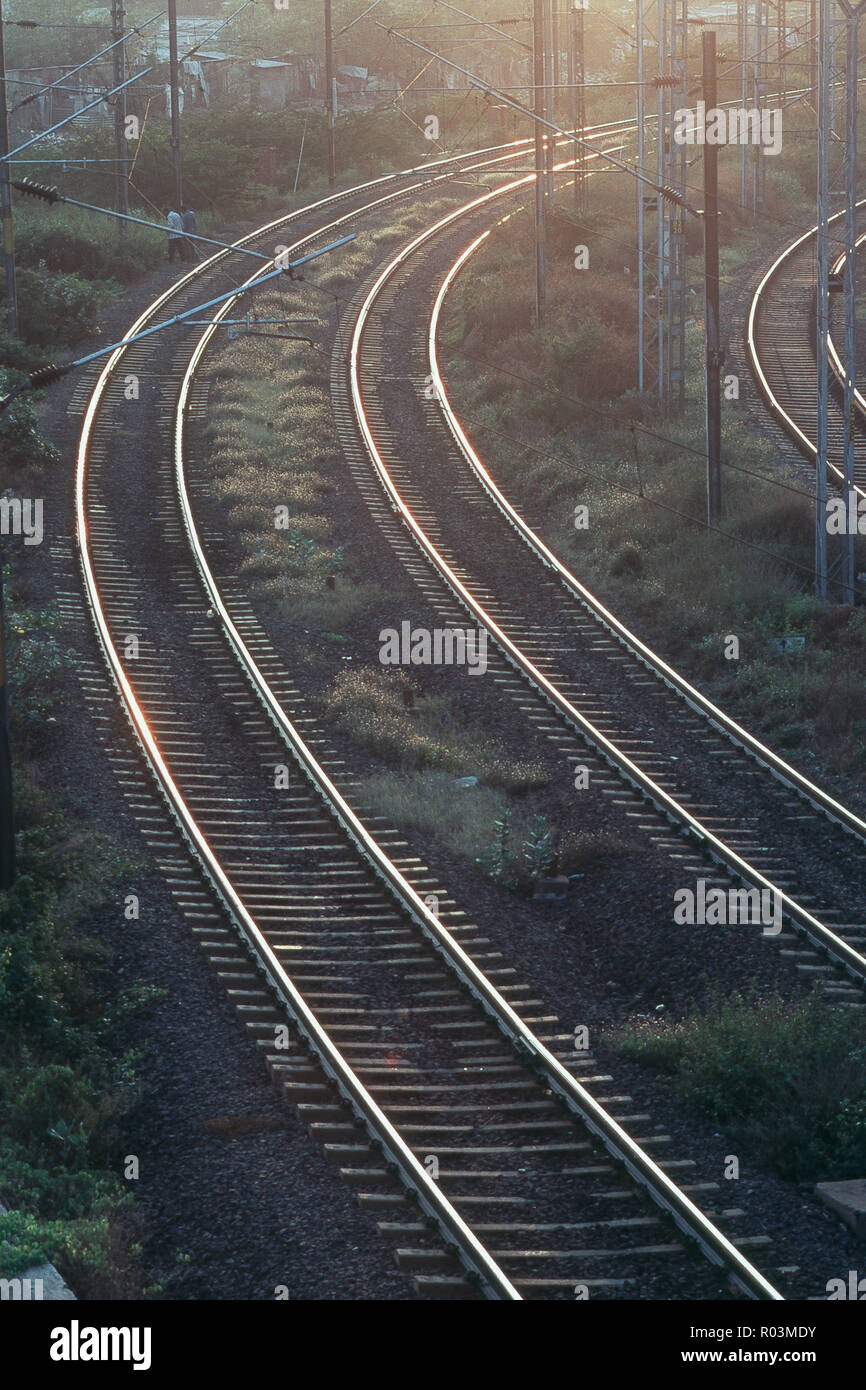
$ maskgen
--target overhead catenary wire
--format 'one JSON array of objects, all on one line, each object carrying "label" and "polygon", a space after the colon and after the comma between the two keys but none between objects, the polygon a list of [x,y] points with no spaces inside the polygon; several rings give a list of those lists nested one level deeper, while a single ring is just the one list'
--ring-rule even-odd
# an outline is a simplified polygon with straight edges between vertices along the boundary
[{"label": "overhead catenary wire", "polygon": [[139,34],[151,24],[166,14],[164,9],[139,25],[133,27],[106,47],[95,54],[89,57],[80,64],[64,74],[55,82],[44,85],[38,92],[29,95],[10,109],[12,113],[51,91],[87,67],[93,65],[103,57],[114,51],[118,46],[126,43],[131,36]]}]

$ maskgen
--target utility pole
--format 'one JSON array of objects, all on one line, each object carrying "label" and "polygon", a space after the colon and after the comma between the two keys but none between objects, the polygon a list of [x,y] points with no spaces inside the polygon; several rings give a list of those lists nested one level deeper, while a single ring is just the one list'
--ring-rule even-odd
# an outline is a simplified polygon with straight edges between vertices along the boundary
[{"label": "utility pole", "polygon": [[[678,413],[685,407],[685,228],[682,208],[660,193],[656,199],[658,275],[658,394],[663,411]],[[675,104],[684,108],[688,105],[687,60],[687,0],[657,0],[657,187],[685,192],[685,146],[676,144],[673,138]]]},{"label": "utility pole", "polygon": [[[658,276],[657,307],[658,393],[662,408],[666,410],[668,394],[666,376],[667,344],[667,287],[669,276],[669,250],[666,240],[666,216],[664,199],[660,192],[657,198],[657,256]],[[659,190],[667,184],[666,163],[672,131],[667,121],[667,108],[665,87],[666,19],[666,0],[657,0],[657,185]]]},{"label": "utility pole", "polygon": [[[116,93],[114,113],[115,147],[117,163],[116,170],[115,210],[122,215],[128,214],[128,186],[126,150],[126,89]],[[112,39],[119,44],[114,50],[114,87],[121,87],[125,77],[125,46],[123,42],[125,16],[123,0],[112,0]],[[125,222],[118,221],[118,236],[125,235]]]},{"label": "utility pole", "polygon": [[[846,32],[846,106],[845,183],[845,219],[844,311],[845,319],[844,352],[844,495],[846,506],[854,488],[854,460],[856,429],[855,381],[857,362],[856,304],[857,202],[857,144],[859,27],[866,0],[861,0],[855,9],[845,4]],[[842,602],[848,604],[854,603],[855,566],[854,533],[847,526],[843,539],[842,568]]]},{"label": "utility pole", "polygon": [[336,119],[336,80],[334,64],[333,30],[332,17],[332,0],[324,0],[326,106],[327,116],[327,157],[329,186],[334,187],[336,179],[335,125]]},{"label": "utility pole", "polygon": [[14,240],[14,229],[8,159],[9,143],[3,5],[4,0],[0,0],[0,161],[0,216],[3,232],[3,250],[7,307],[7,325],[10,336],[16,337],[19,331]]},{"label": "utility pole", "polygon": [[180,137],[179,87],[177,23],[177,0],[167,0],[169,32],[171,111],[171,145],[173,162],[175,210],[179,213],[183,202],[183,182]]},{"label": "utility pole", "polygon": [[[544,126],[537,120],[535,126],[535,231],[536,253],[536,328],[543,329],[546,313],[546,268],[545,183],[546,155]],[[536,116],[544,118],[544,0],[534,0],[533,21],[533,50],[534,108]]]},{"label": "utility pole", "polygon": [[[753,107],[761,112],[764,106],[767,92],[767,50],[769,30],[769,17],[768,0],[755,0],[755,7],[753,67]],[[755,217],[759,216],[763,210],[765,197],[766,169],[763,147],[759,144],[755,144],[752,151],[753,192],[752,196],[753,210]]]},{"label": "utility pole", "polygon": [[[705,306],[706,356],[707,509],[708,526],[717,526],[721,518],[722,493],[721,482],[721,364],[718,202],[718,146],[705,142],[703,153],[704,177]],[[717,103],[716,31],[703,31],[702,38],[703,94],[706,111],[715,110]]]},{"label": "utility pole", "polygon": [[638,309],[638,389],[641,394],[645,389],[646,324],[645,281],[645,204],[644,185],[640,180],[646,176],[645,161],[645,104],[644,81],[644,31],[643,0],[636,0],[636,27],[637,133],[637,168],[639,179],[636,190],[637,210],[637,287]]},{"label": "utility pole", "polygon": [[[553,15],[552,10],[553,0],[544,0],[544,25],[542,49],[543,61],[544,106],[543,111],[545,119],[549,122],[555,123],[553,100]],[[556,139],[549,131],[546,135],[547,197],[549,206],[553,206],[555,191],[555,178],[553,170],[556,156]]]},{"label": "utility pole", "polygon": [[[669,265],[667,315],[668,322],[666,376],[669,406],[675,414],[683,414],[685,407],[685,352],[686,272],[685,214],[683,208],[665,200],[665,214],[668,224]],[[671,92],[672,126],[674,104],[684,110],[688,105],[688,0],[671,0],[670,56],[672,88]],[[686,145],[676,146],[671,133],[668,164],[670,175],[666,182],[686,196]],[[679,101],[673,95],[679,85]]]},{"label": "utility pole", "polygon": [[[586,0],[572,0],[569,46],[569,80],[571,95],[572,128],[579,131],[583,140],[586,122],[585,85],[585,28],[584,21]],[[587,194],[587,171],[586,148],[584,144],[576,142],[574,152],[574,191],[575,209],[582,214],[586,210]]]},{"label": "utility pole", "polygon": [[809,64],[810,80],[810,89],[817,124],[818,118],[818,29],[817,0],[809,0],[809,48],[810,60]]},{"label": "utility pole", "polygon": [[645,23],[646,0],[636,0],[637,147],[637,220],[638,266],[637,286],[638,298],[638,387],[641,392],[662,392],[659,336],[663,329],[662,295],[663,267],[657,252],[650,252],[646,221],[648,211],[654,209],[658,212],[659,199],[647,194],[646,187],[653,182],[648,175],[646,120],[646,63],[647,29]]},{"label": "utility pole", "polygon": [[[738,37],[738,60],[740,76],[740,102],[741,112],[748,108],[747,93],[748,78],[747,65],[748,43],[748,0],[738,0],[737,7]],[[740,206],[744,211],[747,206],[747,186],[748,146],[743,142],[740,147]]]},{"label": "utility pole", "polygon": [[10,888],[14,880],[16,867],[15,857],[14,812],[12,789],[12,775],[8,717],[7,680],[6,676],[2,552],[0,552],[0,889]]},{"label": "utility pole", "polygon": [[817,200],[818,222],[816,267],[817,279],[816,325],[817,333],[817,419],[815,517],[815,590],[818,597],[827,600],[827,507],[829,372],[828,353],[829,323],[829,166],[831,58],[831,0],[820,0],[818,46],[819,63],[818,80],[818,161]]}]

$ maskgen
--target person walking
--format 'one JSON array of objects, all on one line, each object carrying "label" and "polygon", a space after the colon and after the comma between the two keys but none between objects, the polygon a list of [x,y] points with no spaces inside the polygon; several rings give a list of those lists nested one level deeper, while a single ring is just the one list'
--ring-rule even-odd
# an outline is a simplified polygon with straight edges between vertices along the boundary
[{"label": "person walking", "polygon": [[184,260],[183,244],[184,240],[182,235],[183,229],[183,223],[180,214],[175,211],[165,208],[165,215],[168,228],[168,261],[171,265],[177,256]]},{"label": "person walking", "polygon": [[[197,221],[195,211],[184,206],[182,210],[182,225],[184,232],[194,235],[197,233]],[[185,237],[183,245],[183,257],[189,261],[198,262],[199,256],[195,242]]]}]

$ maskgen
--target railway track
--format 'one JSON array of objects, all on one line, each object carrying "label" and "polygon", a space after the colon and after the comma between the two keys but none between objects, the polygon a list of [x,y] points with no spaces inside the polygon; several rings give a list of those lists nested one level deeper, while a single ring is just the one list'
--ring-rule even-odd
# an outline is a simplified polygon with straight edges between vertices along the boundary
[{"label": "railway track", "polygon": [[[862,951],[866,928],[859,918],[866,872],[862,843],[864,824],[735,725],[626,630],[562,565],[495,487],[450,407],[436,359],[435,338],[441,295],[467,257],[460,210],[415,239],[383,270],[359,304],[348,354],[349,391],[366,459],[453,607],[453,599],[490,635],[518,674],[511,688],[517,699],[537,698],[536,722],[578,736],[560,744],[567,767],[585,763],[587,746],[597,758],[590,777],[616,805],[632,803],[635,822],[680,862],[684,883],[700,876],[722,885],[734,880],[772,893],[800,940],[787,931],[774,938],[803,975],[822,982],[830,999],[861,1005],[866,966]],[[497,504],[498,516],[468,501],[467,475]],[[439,405],[418,388],[431,377],[438,386]],[[847,847],[827,819],[854,832]],[[562,582],[576,603],[564,606],[555,581]],[[453,236],[462,236],[464,250],[453,260]],[[714,878],[707,856],[727,874]],[[440,407],[449,423],[448,437],[441,428]],[[683,834],[694,850],[683,856]],[[550,726],[550,707],[561,722]],[[841,862],[850,877],[840,883]]]},{"label": "railway track", "polygon": [[[813,465],[817,454],[817,401],[815,336],[816,246],[817,227],[812,227],[787,245],[763,274],[752,296],[746,326],[746,349],[748,361],[778,432],[777,438],[786,444],[792,440],[800,453]],[[831,394],[828,415],[828,481],[830,486],[843,484],[844,416],[840,390]],[[866,434],[861,427],[855,443],[854,480],[859,496],[866,496]],[[829,351],[831,368],[838,386],[844,373],[837,345],[831,337]],[[845,253],[833,259],[832,272],[840,272]],[[858,391],[857,406],[862,420],[866,404]],[[831,225],[841,222],[842,212],[831,219]]]},{"label": "railway track", "polygon": [[[401,1245],[399,1257],[429,1295],[467,1292],[467,1278],[488,1297],[616,1295],[714,1297],[722,1276],[753,1297],[782,1296],[739,1250],[761,1237],[728,1238],[672,1178],[678,1166],[650,1156],[665,1140],[655,1132],[635,1141],[647,1117],[629,1114],[629,1097],[605,1096],[607,1082],[556,1019],[536,1014],[537,1002],[419,863],[404,855],[397,837],[368,829],[349,804],[350,778],[320,739],[304,738],[303,702],[231,576],[215,576],[206,551],[219,552],[219,536],[198,534],[183,453],[185,419],[201,407],[194,378],[208,335],[193,349],[186,335],[170,354],[150,341],[119,348],[98,376],[87,404],[78,457],[75,506],[87,601],[114,687],[175,827],[171,833],[145,804],[141,816],[179,900],[194,920],[205,948],[287,1094],[374,1211],[401,1218],[381,1224]],[[334,214],[369,215],[357,202],[365,193],[335,198],[269,225],[247,241],[290,229],[300,245],[333,230]],[[196,302],[204,274],[234,267],[222,254],[186,276],[147,310],[130,332]],[[145,381],[156,432],[148,437],[124,387],[130,373]],[[303,774],[277,793],[273,776],[288,750]],[[137,445],[136,470],[113,468],[120,447],[131,438]],[[175,849],[178,838],[195,865],[185,868]],[[214,896],[227,917],[214,915]]]}]

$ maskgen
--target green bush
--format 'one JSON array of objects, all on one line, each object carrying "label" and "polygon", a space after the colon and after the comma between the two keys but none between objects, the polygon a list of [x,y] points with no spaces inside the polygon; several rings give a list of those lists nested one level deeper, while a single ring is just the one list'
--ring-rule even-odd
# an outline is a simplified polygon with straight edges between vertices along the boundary
[{"label": "green bush", "polygon": [[[72,209],[53,209],[49,212],[39,208],[20,218],[16,232],[16,244],[19,266],[36,270],[42,266],[52,275],[74,275],[89,281],[105,282],[111,280],[127,283],[133,282],[162,261],[165,254],[165,234],[128,224],[120,238],[116,222],[102,219],[92,214],[76,215]],[[162,221],[153,210],[132,208],[133,214],[149,220]]]},{"label": "green bush", "polygon": [[[4,486],[11,486],[13,473],[26,468],[37,468],[47,465],[56,465],[60,459],[59,452],[42,437],[31,399],[25,395],[19,397],[6,409],[0,413],[0,475]],[[19,378],[15,372],[0,370],[0,395],[5,396]]]},{"label": "green bush", "polygon": [[18,293],[21,334],[29,344],[48,348],[70,344],[95,333],[99,326],[99,309],[107,287],[97,290],[92,283],[75,273],[51,274],[41,266],[37,269],[21,268],[18,277]]},{"label": "green bush", "polygon": [[857,1178],[866,1170],[866,1020],[857,1012],[828,1005],[817,995],[793,1004],[776,997],[760,999],[714,997],[703,1011],[677,1024],[643,1020],[607,1039],[617,1053],[673,1078],[675,1088],[687,1104],[751,1148],[755,1155],[782,1176],[797,1181]]}]

